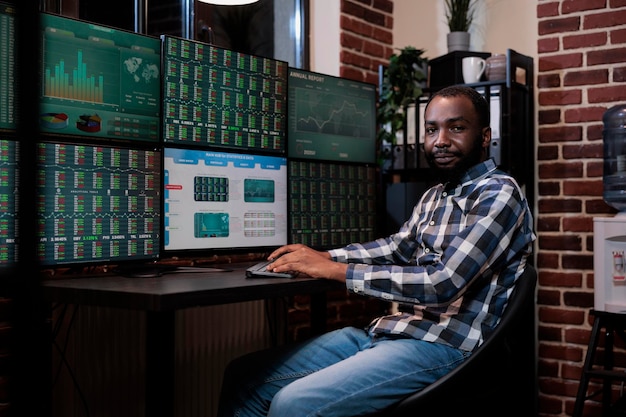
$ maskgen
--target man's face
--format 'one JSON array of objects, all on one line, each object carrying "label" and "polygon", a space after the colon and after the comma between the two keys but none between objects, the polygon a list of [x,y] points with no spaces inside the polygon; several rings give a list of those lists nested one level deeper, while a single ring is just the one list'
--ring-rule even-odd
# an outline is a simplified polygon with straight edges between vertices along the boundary
[{"label": "man's face", "polygon": [[428,105],[424,118],[425,127],[424,144],[425,156],[430,166],[436,169],[441,176],[441,181],[456,181],[471,167],[484,160],[491,136],[490,128],[481,129],[479,125],[478,116],[471,101],[466,96],[446,97],[437,96]]}]

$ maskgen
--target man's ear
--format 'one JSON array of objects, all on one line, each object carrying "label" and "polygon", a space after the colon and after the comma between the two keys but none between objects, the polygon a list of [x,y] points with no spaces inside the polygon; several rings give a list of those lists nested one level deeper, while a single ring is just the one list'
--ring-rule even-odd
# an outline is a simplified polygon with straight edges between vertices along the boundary
[{"label": "man's ear", "polygon": [[485,149],[489,149],[491,140],[491,127],[484,127],[482,131],[482,137],[483,141],[482,142],[482,147]]}]

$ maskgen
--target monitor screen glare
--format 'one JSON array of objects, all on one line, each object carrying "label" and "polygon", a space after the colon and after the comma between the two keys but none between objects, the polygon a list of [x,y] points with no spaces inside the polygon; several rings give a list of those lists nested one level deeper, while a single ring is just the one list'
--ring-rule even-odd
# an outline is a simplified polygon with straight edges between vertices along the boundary
[{"label": "monitor screen glare", "polygon": [[164,148],[164,251],[258,248],[279,246],[287,243],[287,161],[285,157],[221,152],[217,151]]}]

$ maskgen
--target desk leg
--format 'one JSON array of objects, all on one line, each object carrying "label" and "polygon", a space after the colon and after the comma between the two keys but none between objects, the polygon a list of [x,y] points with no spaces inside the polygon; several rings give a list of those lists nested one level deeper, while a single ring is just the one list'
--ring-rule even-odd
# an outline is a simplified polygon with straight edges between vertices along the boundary
[{"label": "desk leg", "polygon": [[148,311],[146,319],[146,374],[145,397],[145,416],[150,417],[157,416],[170,417],[174,416],[175,378],[175,311]]},{"label": "desk leg", "polygon": [[311,294],[310,298],[311,318],[311,335],[317,335],[326,332],[327,310],[327,301],[326,292],[322,292],[320,293],[315,293]]}]

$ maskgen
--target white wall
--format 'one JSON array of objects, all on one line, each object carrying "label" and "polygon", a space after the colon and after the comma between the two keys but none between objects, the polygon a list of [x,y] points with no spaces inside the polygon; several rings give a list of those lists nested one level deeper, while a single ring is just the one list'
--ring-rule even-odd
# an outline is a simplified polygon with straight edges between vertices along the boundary
[{"label": "white wall", "polygon": [[[508,48],[513,49],[520,53],[533,57],[537,62],[537,23],[536,12],[537,2],[529,0],[477,0],[476,18],[470,30],[471,36],[470,49],[474,51],[497,53],[504,53]],[[395,49],[410,46],[426,50],[424,56],[430,59],[447,54],[446,37],[448,30],[445,19],[444,0],[394,0],[394,25],[393,36]]]},{"label": "white wall", "polygon": [[[537,23],[536,12],[537,2],[530,0],[478,0],[475,22],[470,31],[472,35],[470,49],[476,51],[496,53],[504,53],[509,47],[520,53],[531,56],[537,63]],[[424,56],[430,59],[447,54],[446,37],[448,31],[445,19],[444,0],[394,0],[394,27],[393,31],[394,47],[399,49],[409,45],[426,50]],[[340,43],[340,0],[310,0],[310,30],[311,42],[310,61],[312,70],[331,75],[339,75]]]},{"label": "white wall", "polygon": [[340,1],[334,0],[310,0],[310,70],[329,75],[339,76],[340,63]]}]

